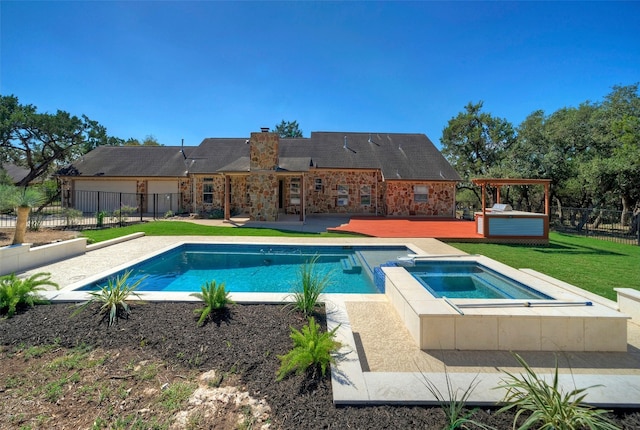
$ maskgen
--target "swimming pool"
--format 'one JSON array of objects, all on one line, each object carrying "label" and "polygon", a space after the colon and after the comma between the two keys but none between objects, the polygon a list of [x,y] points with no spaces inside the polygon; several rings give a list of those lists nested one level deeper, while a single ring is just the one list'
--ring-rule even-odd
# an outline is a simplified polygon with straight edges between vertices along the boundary
[{"label": "swimming pool", "polygon": [[330,273],[331,283],[326,287],[325,293],[344,293],[377,294],[382,292],[374,285],[372,273],[375,267],[404,255],[410,250],[404,246],[266,245],[232,244],[206,244],[186,243],[176,247],[79,288],[82,291],[98,289],[106,284],[108,280],[131,270],[130,283],[144,278],[136,291],[189,292],[198,292],[205,282],[214,280],[219,283],[224,283],[229,292],[252,292],[285,293],[291,292],[299,278],[301,266],[318,256],[314,269],[319,276]]},{"label": "swimming pool", "polygon": [[434,297],[440,298],[444,297],[451,298],[480,299],[532,299],[553,300],[553,298],[530,287],[488,268],[480,263],[471,261],[418,261],[415,266],[406,268]]}]

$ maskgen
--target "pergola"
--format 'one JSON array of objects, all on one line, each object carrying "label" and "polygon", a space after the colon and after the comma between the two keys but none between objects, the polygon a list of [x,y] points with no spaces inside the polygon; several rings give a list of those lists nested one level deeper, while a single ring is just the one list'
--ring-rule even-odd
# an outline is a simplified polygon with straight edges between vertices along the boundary
[{"label": "pergola", "polygon": [[[471,181],[482,189],[482,212],[475,215],[477,232],[486,238],[505,240],[548,242],[549,219],[550,209],[550,179],[518,179],[478,178]],[[486,207],[487,186],[496,187],[496,203],[500,205],[501,199],[500,193],[501,187],[510,185],[542,185],[544,189],[544,214],[507,210],[495,207],[490,209]]]},{"label": "pergola", "polygon": [[548,216],[550,205],[550,187],[551,179],[518,179],[516,178],[512,179],[490,178],[478,178],[476,179],[472,179],[472,183],[481,187],[482,193],[482,212],[486,213],[486,190],[487,186],[494,186],[497,190],[496,203],[500,203],[500,190],[502,186],[515,185],[544,185],[545,210],[544,214]]}]

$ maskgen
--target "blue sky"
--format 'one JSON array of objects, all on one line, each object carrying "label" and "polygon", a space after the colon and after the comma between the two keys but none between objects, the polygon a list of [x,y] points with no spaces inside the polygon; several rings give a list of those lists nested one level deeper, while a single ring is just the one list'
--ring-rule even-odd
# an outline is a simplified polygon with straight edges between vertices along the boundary
[{"label": "blue sky", "polygon": [[576,106],[585,101],[601,101],[614,85],[629,85],[640,81],[640,2],[321,2],[105,1],[38,1],[0,1],[0,94],[17,96],[22,104],[35,104],[41,112],[64,110],[76,115],[84,114],[106,126],[110,136],[141,139],[150,134],[166,145],[197,145],[206,137],[246,137],[263,126],[271,127],[283,120],[297,120],[306,137],[312,131],[341,131],[426,133],[437,145],[448,120],[460,113],[468,102],[484,101],[484,110],[517,125],[537,108],[549,113],[566,106]]}]

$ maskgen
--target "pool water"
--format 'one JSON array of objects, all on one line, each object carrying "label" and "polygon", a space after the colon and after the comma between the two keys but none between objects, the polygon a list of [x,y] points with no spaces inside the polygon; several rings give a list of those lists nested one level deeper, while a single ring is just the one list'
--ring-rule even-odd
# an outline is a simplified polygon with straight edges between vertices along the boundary
[{"label": "pool water", "polygon": [[300,275],[301,266],[315,258],[314,271],[320,278],[328,273],[331,281],[325,290],[326,293],[353,293],[376,294],[380,293],[373,283],[372,271],[375,266],[407,254],[408,250],[405,246],[345,246],[307,246],[212,244],[184,244],[78,289],[91,290],[105,286],[110,278],[120,276],[128,270],[133,270],[128,281],[132,283],[144,277],[137,291],[200,292],[200,287],[206,282],[214,280],[218,283],[223,283],[229,292],[255,292],[288,293],[294,290]]},{"label": "pool water", "polygon": [[465,262],[419,261],[414,267],[406,268],[430,293],[436,297],[479,299],[536,299],[553,300],[553,298],[486,267],[476,262]]}]

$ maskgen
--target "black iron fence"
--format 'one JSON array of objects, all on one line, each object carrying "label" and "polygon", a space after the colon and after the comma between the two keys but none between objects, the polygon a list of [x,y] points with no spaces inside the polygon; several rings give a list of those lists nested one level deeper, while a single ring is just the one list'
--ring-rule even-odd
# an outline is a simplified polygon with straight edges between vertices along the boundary
[{"label": "black iron fence", "polygon": [[550,227],[556,231],[582,235],[610,241],[620,243],[640,245],[640,213],[629,212],[623,213],[622,211],[591,208],[563,208],[560,210],[556,209],[551,209]]},{"label": "black iron fence", "polygon": [[[181,206],[182,198],[181,193],[159,193],[153,194],[92,191],[77,191],[63,194],[61,202],[42,208],[32,210],[29,216],[28,225],[29,230],[37,230],[41,228],[64,228],[69,229],[98,228],[117,225],[124,225],[149,219],[165,218],[184,211]],[[15,227],[16,216],[13,212],[0,214],[0,228]]]}]

